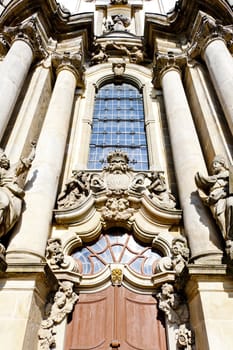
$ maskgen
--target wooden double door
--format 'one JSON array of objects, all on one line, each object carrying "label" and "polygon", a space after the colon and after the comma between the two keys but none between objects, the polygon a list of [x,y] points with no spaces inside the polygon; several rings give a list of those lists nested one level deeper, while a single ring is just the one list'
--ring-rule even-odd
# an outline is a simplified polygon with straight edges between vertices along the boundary
[{"label": "wooden double door", "polygon": [[80,294],[80,298],[75,307],[72,317],[67,326],[66,341],[65,350],[107,350],[111,349],[128,350],[163,350],[167,349],[166,344],[165,330],[161,321],[158,317],[157,304],[155,298],[151,295],[144,295],[133,292],[122,286],[111,286],[104,290],[91,294]]}]

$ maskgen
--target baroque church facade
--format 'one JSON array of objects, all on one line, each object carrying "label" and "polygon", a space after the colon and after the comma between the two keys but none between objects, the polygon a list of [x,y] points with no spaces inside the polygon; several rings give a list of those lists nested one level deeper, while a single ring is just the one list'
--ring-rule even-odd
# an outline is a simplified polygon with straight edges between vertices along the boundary
[{"label": "baroque church facade", "polygon": [[67,0],[2,0],[0,4],[0,138],[0,331],[2,348],[10,350],[104,350],[108,349],[131,350],[232,350],[233,294],[233,170],[232,166],[233,146],[233,59],[233,2],[224,0]]}]

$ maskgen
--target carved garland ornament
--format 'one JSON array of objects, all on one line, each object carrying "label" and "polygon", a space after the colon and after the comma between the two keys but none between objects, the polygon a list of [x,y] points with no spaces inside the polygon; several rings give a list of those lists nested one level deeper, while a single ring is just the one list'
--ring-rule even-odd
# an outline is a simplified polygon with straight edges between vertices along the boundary
[{"label": "carved garland ornament", "polygon": [[56,347],[56,325],[60,324],[67,315],[72,311],[74,306],[78,299],[78,295],[73,291],[73,283],[69,281],[61,281],[59,288],[52,300],[47,304],[46,309],[46,314],[47,318],[41,322],[41,324],[38,335],[39,341],[39,346],[41,350],[48,350],[52,349]]},{"label": "carved garland ornament", "polygon": [[187,304],[184,298],[181,294],[176,292],[172,284],[166,283],[162,285],[161,290],[157,295],[159,309],[163,311],[167,317],[168,325],[172,325],[175,330],[175,337],[178,349],[188,350],[192,350],[194,341],[193,333],[190,328],[189,321],[189,312]]}]

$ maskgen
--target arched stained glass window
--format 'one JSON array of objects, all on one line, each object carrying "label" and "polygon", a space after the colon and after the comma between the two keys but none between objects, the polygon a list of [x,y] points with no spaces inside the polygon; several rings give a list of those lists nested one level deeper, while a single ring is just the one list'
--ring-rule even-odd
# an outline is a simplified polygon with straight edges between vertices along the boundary
[{"label": "arched stained glass window", "polygon": [[105,164],[108,153],[115,150],[120,150],[126,152],[130,159],[129,164],[136,170],[148,170],[148,165],[147,144],[146,140],[144,118],[143,99],[142,95],[137,88],[132,85],[125,83],[118,85],[112,84],[107,84],[100,88],[95,98],[95,106],[94,110],[92,134],[90,145],[88,169],[102,169]]},{"label": "arched stained glass window", "polygon": [[73,253],[72,255],[78,262],[80,268],[80,272],[84,275],[93,275],[104,269],[105,266],[112,263],[120,263],[128,265],[131,269],[140,274],[145,275],[153,275],[156,265],[161,258],[161,254],[150,247],[141,245],[129,234],[116,231],[114,234],[102,235],[99,240],[95,243],[82,248],[82,249]]}]

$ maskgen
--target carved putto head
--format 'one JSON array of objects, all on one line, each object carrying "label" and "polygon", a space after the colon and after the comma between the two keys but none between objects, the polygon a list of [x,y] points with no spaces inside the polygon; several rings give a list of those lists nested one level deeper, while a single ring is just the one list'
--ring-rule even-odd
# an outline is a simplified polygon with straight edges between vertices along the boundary
[{"label": "carved putto head", "polygon": [[129,168],[128,164],[129,160],[128,156],[125,152],[121,151],[115,151],[108,154],[107,161],[109,165],[105,169],[110,171],[109,172],[117,174],[118,173],[126,172]]}]

